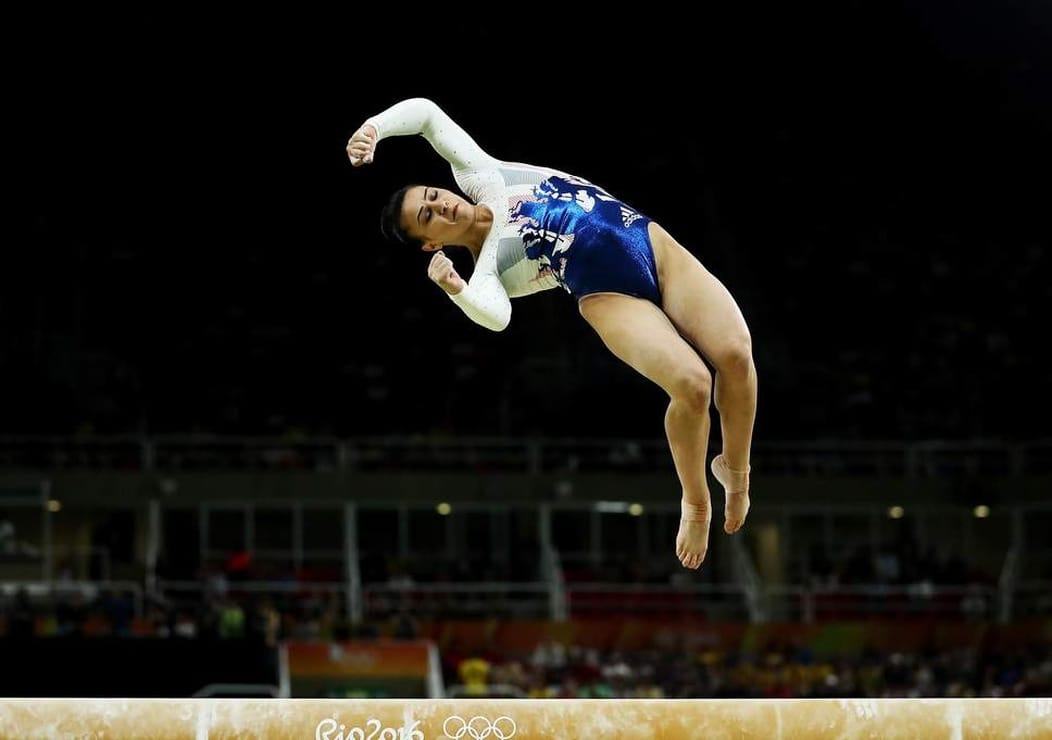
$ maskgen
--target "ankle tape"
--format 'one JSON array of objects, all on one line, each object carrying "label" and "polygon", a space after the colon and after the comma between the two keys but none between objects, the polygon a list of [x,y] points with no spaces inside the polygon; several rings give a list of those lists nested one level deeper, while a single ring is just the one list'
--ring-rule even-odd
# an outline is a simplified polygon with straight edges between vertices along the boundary
[{"label": "ankle tape", "polygon": [[711,518],[711,506],[703,504],[691,504],[684,500],[681,500],[681,516],[685,521],[694,522],[708,522]]}]

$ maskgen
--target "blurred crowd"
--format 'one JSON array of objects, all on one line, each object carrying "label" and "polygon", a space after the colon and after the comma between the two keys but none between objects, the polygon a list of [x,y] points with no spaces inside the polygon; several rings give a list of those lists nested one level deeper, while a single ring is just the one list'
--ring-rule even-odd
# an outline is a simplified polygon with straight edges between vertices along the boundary
[{"label": "blurred crowd", "polygon": [[[770,644],[754,652],[724,652],[665,635],[647,649],[623,650],[594,648],[543,639],[527,654],[506,650],[491,641],[485,648],[467,647],[454,638],[440,649],[446,691],[455,696],[557,698],[615,698],[961,697],[1044,696],[1052,695],[1052,653],[1047,645],[1034,645],[1025,650],[1005,651],[981,646],[915,651],[848,650],[834,658],[802,645]],[[134,599],[116,592],[102,592],[90,600],[71,593],[40,601],[21,591],[0,608],[0,639],[115,637],[202,640],[245,640],[272,646],[283,640],[417,639],[421,633],[414,615],[404,611],[351,628],[336,597],[318,592],[291,600],[270,596],[238,600],[213,592],[196,606],[171,602],[146,604],[142,616],[136,616]]]},{"label": "blurred crowd", "polygon": [[811,649],[774,645],[754,653],[726,653],[675,646],[635,651],[604,651],[547,641],[527,655],[508,655],[498,652],[462,655],[455,648],[442,651],[447,686],[458,696],[506,696],[537,698],[888,698],[1046,696],[1052,693],[1052,654],[1046,645],[1031,650],[1007,653],[965,649],[917,652],[870,651],[834,658],[817,656]]}]

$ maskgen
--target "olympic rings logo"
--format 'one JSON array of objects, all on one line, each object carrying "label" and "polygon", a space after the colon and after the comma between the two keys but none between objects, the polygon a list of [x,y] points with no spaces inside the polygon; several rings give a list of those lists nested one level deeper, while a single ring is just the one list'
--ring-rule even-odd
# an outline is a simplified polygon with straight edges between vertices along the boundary
[{"label": "olympic rings logo", "polygon": [[510,717],[502,716],[493,721],[483,716],[474,716],[468,720],[456,715],[447,718],[443,724],[443,734],[451,740],[485,740],[489,738],[496,740],[509,740],[514,737],[517,731],[517,725]]}]

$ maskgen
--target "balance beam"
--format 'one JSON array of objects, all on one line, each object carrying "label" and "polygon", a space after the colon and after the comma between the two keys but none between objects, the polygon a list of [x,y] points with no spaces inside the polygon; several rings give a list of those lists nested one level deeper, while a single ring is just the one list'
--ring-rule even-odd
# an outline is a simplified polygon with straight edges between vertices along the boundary
[{"label": "balance beam", "polygon": [[105,740],[465,740],[584,740],[692,740],[804,738],[811,740],[830,738],[945,738],[949,739],[1052,738],[1052,699],[811,699],[751,700],[477,699],[0,699],[0,738],[20,740],[62,738]]}]

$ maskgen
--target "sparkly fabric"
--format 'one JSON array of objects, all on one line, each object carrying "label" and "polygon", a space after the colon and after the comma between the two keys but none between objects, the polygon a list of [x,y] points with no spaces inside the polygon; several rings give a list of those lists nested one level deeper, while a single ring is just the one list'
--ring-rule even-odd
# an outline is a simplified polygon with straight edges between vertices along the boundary
[{"label": "sparkly fabric", "polygon": [[650,219],[616,199],[594,184],[571,176],[551,176],[533,188],[533,197],[519,201],[508,217],[509,225],[517,225],[528,258],[548,267],[561,286],[578,299],[592,293],[610,292],[630,295],[661,303],[656,266],[647,227]]}]

